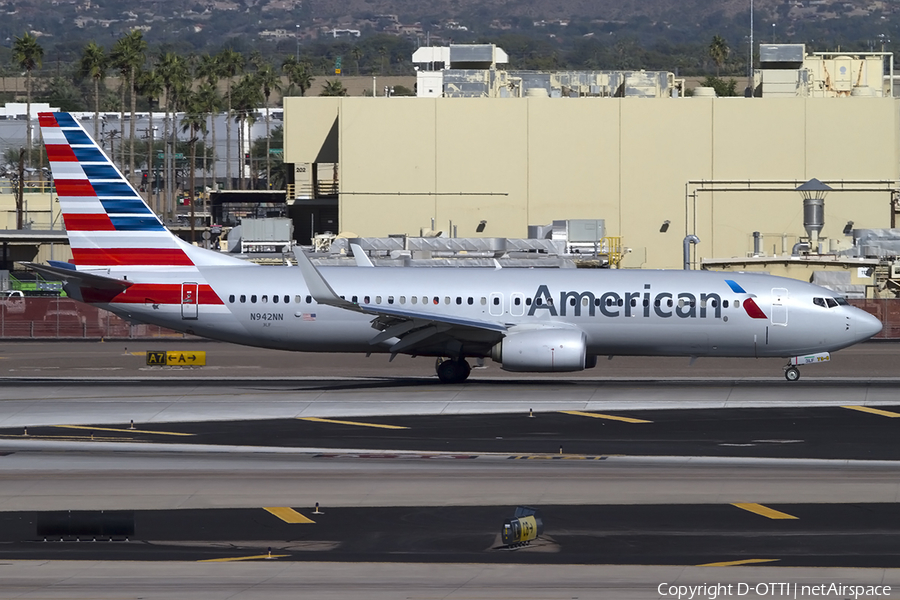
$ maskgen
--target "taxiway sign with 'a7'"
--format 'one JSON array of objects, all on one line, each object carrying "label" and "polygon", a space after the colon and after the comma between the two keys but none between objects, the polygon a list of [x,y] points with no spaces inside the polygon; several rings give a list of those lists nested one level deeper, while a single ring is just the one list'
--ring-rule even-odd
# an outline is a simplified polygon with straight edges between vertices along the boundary
[{"label": "taxiway sign with 'a7'", "polygon": [[206,351],[147,351],[147,365],[152,366],[206,366]]}]

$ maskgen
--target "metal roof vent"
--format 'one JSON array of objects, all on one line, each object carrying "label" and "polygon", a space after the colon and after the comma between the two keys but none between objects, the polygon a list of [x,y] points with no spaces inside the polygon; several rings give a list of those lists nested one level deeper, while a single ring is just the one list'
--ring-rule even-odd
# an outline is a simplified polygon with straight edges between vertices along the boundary
[{"label": "metal roof vent", "polygon": [[824,228],[824,199],[827,194],[833,188],[814,178],[796,188],[803,198],[804,227],[809,238],[812,251],[816,250],[818,246],[818,238],[819,232]]}]

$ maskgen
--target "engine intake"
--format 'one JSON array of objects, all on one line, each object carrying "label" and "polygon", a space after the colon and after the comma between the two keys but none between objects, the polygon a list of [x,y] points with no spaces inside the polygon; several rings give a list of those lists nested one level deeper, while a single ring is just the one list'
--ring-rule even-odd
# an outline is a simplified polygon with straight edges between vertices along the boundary
[{"label": "engine intake", "polygon": [[546,328],[511,332],[499,343],[492,348],[491,358],[500,363],[503,370],[513,372],[567,372],[584,370],[589,362],[586,356],[587,348],[585,334],[579,329],[556,329]]}]

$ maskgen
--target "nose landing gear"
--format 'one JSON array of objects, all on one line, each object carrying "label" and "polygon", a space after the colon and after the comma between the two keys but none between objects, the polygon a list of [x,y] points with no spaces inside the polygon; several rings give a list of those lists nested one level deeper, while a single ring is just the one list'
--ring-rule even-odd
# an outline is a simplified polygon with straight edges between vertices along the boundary
[{"label": "nose landing gear", "polygon": [[797,367],[801,365],[816,364],[830,361],[830,353],[826,352],[822,352],[801,356],[792,357],[784,368],[784,375],[787,380],[793,382],[799,380],[800,373]]},{"label": "nose landing gear", "polygon": [[444,360],[438,359],[436,366],[436,372],[439,379],[442,383],[462,383],[467,379],[472,369],[465,359],[458,359]]},{"label": "nose landing gear", "polygon": [[786,366],[784,369],[785,378],[789,381],[793,382],[799,380],[800,376],[799,370],[794,366]]}]

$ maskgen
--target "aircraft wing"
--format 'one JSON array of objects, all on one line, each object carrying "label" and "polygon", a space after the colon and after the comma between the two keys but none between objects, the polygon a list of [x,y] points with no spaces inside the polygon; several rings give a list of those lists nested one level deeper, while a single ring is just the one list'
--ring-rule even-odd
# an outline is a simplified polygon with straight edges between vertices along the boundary
[{"label": "aircraft wing", "polygon": [[333,289],[304,253],[300,251],[296,254],[299,267],[311,295],[318,303],[373,316],[372,326],[381,331],[368,342],[374,346],[398,338],[390,347],[391,354],[408,353],[430,349],[459,347],[464,343],[490,347],[502,339],[507,327],[502,323],[425,312],[380,305],[362,305],[342,299]]}]

